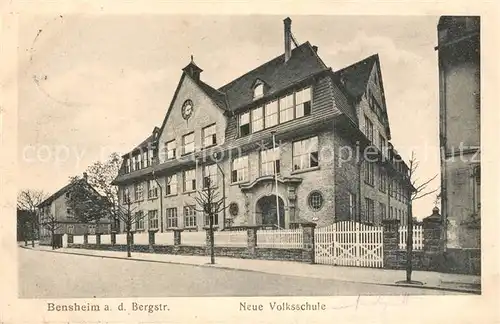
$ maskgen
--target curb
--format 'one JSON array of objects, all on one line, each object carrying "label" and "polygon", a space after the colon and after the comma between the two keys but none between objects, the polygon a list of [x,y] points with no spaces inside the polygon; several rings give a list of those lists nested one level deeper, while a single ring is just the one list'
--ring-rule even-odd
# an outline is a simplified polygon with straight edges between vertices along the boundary
[{"label": "curb", "polygon": [[[85,253],[50,250],[38,250],[30,247],[20,246],[20,247],[25,249],[43,252],[49,252],[62,254],[86,256],[90,257],[114,259],[156,263],[171,264],[202,267],[207,268],[228,270],[250,272],[256,273],[277,274],[275,273],[271,273],[259,270],[247,269],[234,268],[227,266],[220,266],[216,264],[205,263],[203,264],[197,264],[174,261],[164,261],[140,259],[131,257],[105,256]],[[384,286],[416,288],[445,291],[467,293],[481,295],[481,290],[461,288],[443,287],[437,286],[421,285],[386,283],[379,283],[360,281],[323,278],[315,278],[318,279],[331,280],[345,282],[366,284]],[[286,276],[303,277],[298,275],[288,275]]]}]

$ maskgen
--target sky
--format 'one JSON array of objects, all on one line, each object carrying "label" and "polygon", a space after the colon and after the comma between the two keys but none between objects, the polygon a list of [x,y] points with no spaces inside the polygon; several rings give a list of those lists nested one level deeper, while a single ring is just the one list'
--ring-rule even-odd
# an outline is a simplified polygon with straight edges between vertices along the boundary
[{"label": "sky", "polygon": [[[69,176],[80,175],[93,162],[105,159],[112,152],[125,153],[150,135],[154,127],[161,125],[184,67],[188,64],[193,54],[195,63],[204,70],[201,79],[216,89],[250,70],[283,53],[283,16],[265,15],[260,16],[242,15],[213,16],[143,15],[113,15],[25,16],[21,18],[19,30],[18,127],[18,189],[42,189],[51,194],[67,183]],[[292,16],[292,32],[300,43],[308,41],[319,48],[318,53],[324,62],[335,71],[374,54],[379,54],[392,138],[391,142],[407,162],[413,150],[420,163],[416,176],[421,182],[438,175],[428,189],[436,189],[439,185],[438,98],[438,79],[437,54],[433,47],[437,44],[437,16]],[[431,214],[435,194],[414,202],[414,215],[420,219]]]}]

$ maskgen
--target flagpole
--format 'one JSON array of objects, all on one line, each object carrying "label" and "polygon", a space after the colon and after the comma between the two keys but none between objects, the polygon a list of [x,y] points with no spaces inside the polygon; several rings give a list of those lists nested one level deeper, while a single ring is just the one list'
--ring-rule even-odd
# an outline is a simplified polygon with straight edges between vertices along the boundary
[{"label": "flagpole", "polygon": [[[276,195],[275,193],[276,199],[276,204],[277,220],[277,224],[279,228],[281,227],[280,224],[280,210],[279,205],[278,186],[277,171],[276,164],[276,160],[273,161],[274,171],[275,185]],[[273,142],[273,151],[274,151],[276,147],[276,143],[275,136],[276,132],[274,131],[272,132]]]}]

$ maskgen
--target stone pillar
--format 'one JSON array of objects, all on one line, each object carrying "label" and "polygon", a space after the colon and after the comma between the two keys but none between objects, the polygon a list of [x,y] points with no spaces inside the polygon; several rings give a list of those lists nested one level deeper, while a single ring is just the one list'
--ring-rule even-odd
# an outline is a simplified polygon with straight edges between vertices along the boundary
[{"label": "stone pillar", "polygon": [[154,252],[155,238],[155,233],[159,230],[150,230],[148,231],[149,237],[148,235],[149,250],[150,252]]},{"label": "stone pillar", "polygon": [[256,253],[257,241],[257,231],[258,227],[256,226],[249,226],[247,229],[247,240],[248,254],[253,257],[254,257]]},{"label": "stone pillar", "polygon": [[96,235],[96,245],[99,246],[101,245],[101,235],[102,234],[98,233]]},{"label": "stone pillar", "polygon": [[83,237],[83,244],[86,245],[88,244],[88,234],[84,234]]},{"label": "stone pillar", "polygon": [[303,245],[302,262],[315,263],[315,239],[314,241],[316,223],[302,223],[303,237]]},{"label": "stone pillar", "polygon": [[444,242],[442,233],[443,229],[443,225],[441,217],[439,214],[439,210],[436,206],[433,210],[433,214],[423,219],[423,252],[424,250],[423,264],[426,269],[432,271],[441,271],[444,265],[443,264]]},{"label": "stone pillar", "polygon": [[394,219],[386,219],[382,221],[383,227],[383,256],[384,268],[394,269],[401,268],[398,267],[399,261],[398,255],[399,243],[399,234],[400,220]]},{"label": "stone pillar", "polygon": [[174,246],[181,245],[181,234],[183,230],[184,229],[175,228],[177,229],[173,229],[174,233]]},{"label": "stone pillar", "polygon": [[116,232],[113,231],[111,234],[111,243],[112,245],[116,245]]},{"label": "stone pillar", "polygon": [[72,244],[74,241],[74,235],[72,234],[68,234],[68,244]]}]

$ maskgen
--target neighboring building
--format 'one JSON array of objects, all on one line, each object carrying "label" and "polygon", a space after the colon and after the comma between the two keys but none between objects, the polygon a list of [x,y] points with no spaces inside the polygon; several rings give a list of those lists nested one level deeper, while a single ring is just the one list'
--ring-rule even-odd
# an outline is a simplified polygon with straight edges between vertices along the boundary
[{"label": "neighboring building", "polygon": [[[217,184],[219,192],[227,198],[227,212],[220,215],[214,221],[219,230],[228,225],[268,225],[288,228],[294,222],[312,221],[323,227],[337,220],[360,220],[365,223],[380,224],[383,218],[398,218],[405,222],[408,203],[408,168],[390,144],[391,137],[378,55],[373,55],[339,71],[334,71],[326,66],[318,55],[318,48],[308,42],[297,45],[291,31],[291,20],[284,19],[285,49],[283,54],[217,89],[202,81],[200,75],[202,71],[192,60],[184,69],[161,127],[155,127],[151,135],[133,150],[125,155],[122,167],[114,182],[119,188],[121,203],[130,196],[135,214],[148,216],[135,227],[136,231],[152,229],[164,231],[177,227],[199,231],[209,220],[196,212],[194,194],[203,189],[204,179],[209,177]],[[361,150],[373,144],[372,164],[359,159],[358,146]],[[273,150],[273,131],[277,145]],[[213,155],[217,153],[217,164],[214,163]],[[278,174],[276,182],[274,175],[275,168]]]},{"label": "neighboring building", "polygon": [[439,21],[438,28],[438,44],[436,48],[439,58],[440,119],[441,187],[441,213],[446,221],[447,231],[446,241],[448,250],[459,249],[480,249],[480,243],[480,127],[480,18],[476,16],[467,17],[461,16],[442,16]]},{"label": "neighboring building", "polygon": [[[71,186],[73,184],[70,183],[59,190],[38,205],[38,215],[41,224],[50,214],[57,222],[57,229],[54,234],[74,234],[72,235],[92,234],[96,233],[96,224],[79,222],[76,218],[73,211],[67,206],[67,199],[69,198]],[[99,228],[99,233],[109,233],[111,229],[111,224],[110,220],[105,218],[100,221]],[[40,235],[41,239],[50,237],[51,233],[47,228],[41,225],[40,228]],[[81,181],[86,181],[86,173]],[[88,183],[89,190],[94,190]]]}]

